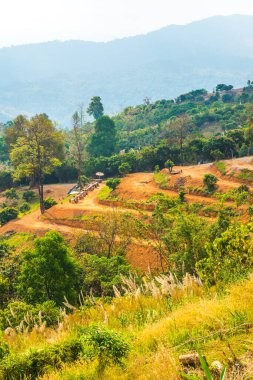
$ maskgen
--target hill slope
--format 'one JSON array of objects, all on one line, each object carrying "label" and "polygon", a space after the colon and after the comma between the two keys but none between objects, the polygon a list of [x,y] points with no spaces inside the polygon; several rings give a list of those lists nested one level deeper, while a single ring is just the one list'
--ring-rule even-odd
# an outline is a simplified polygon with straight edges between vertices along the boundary
[{"label": "hill slope", "polygon": [[183,26],[170,26],[146,35],[127,38],[106,43],[98,43],[78,41],[60,42],[53,42],[0,49],[0,118],[4,121],[20,113],[46,112],[51,117],[67,124],[78,103],[83,102],[87,104],[91,96],[100,95],[104,101],[106,112],[113,113],[130,104],[140,104],[146,95],[153,99],[172,98],[193,88],[205,87],[210,90],[217,82],[231,82],[236,86],[241,86],[253,76],[253,16],[230,16],[228,17],[215,17]]}]

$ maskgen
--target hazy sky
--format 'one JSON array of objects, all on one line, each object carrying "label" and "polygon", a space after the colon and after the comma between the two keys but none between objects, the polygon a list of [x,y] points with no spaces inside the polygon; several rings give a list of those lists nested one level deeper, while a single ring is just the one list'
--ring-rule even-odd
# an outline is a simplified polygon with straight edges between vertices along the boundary
[{"label": "hazy sky", "polygon": [[0,0],[1,4],[0,11],[0,46],[6,46],[19,44],[52,40],[59,40],[78,39],[98,41],[105,41],[126,36],[139,34],[158,29],[169,24],[183,24],[215,15],[244,14],[253,14],[253,0],[146,0]]}]

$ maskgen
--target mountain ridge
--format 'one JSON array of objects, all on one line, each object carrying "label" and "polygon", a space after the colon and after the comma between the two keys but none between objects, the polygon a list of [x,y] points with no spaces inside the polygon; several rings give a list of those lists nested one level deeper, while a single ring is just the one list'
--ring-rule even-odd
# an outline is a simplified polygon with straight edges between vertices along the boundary
[{"label": "mountain ridge", "polygon": [[171,25],[149,33],[105,42],[96,42],[76,40],[64,41],[55,41],[1,48],[0,53],[0,120],[4,121],[13,117],[20,112],[30,115],[39,112],[45,112],[63,125],[69,125],[71,116],[79,103],[83,102],[86,106],[93,95],[101,95],[107,113],[112,114],[118,112],[126,106],[140,104],[145,96],[149,96],[152,100],[173,98],[192,89],[205,87],[210,91],[219,82],[229,82],[241,88],[253,75],[253,20],[253,16],[234,15],[232,16],[218,16],[184,25]]}]

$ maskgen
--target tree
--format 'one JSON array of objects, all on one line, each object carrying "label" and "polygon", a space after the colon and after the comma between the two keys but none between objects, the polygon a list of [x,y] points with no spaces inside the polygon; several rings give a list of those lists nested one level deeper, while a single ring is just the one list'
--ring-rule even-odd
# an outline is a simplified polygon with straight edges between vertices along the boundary
[{"label": "tree", "polygon": [[99,96],[96,96],[92,97],[91,101],[88,107],[87,112],[90,116],[93,116],[95,120],[96,120],[102,117],[104,113],[104,110],[103,105]]},{"label": "tree", "polygon": [[108,259],[105,257],[99,257],[94,254],[86,254],[82,256],[81,261],[83,269],[83,278],[82,289],[85,294],[89,294],[91,290],[93,295],[98,297],[105,296],[114,296],[113,286],[119,287],[122,283],[121,276],[128,276],[130,271],[130,266],[127,262],[124,257],[120,256],[114,256]]},{"label": "tree", "polygon": [[252,271],[253,261],[252,236],[253,225],[251,223],[246,226],[242,225],[232,225],[215,240],[207,244],[206,249],[207,253],[207,257],[200,261],[197,265],[198,271],[202,279],[210,286],[217,284],[224,284],[235,281],[248,275]]},{"label": "tree", "polygon": [[204,177],[203,182],[206,187],[207,188],[209,192],[213,192],[215,190],[217,182],[218,182],[218,178],[212,174],[205,174]]},{"label": "tree", "polygon": [[103,116],[95,122],[95,132],[91,137],[90,141],[88,145],[88,151],[91,156],[99,157],[100,156],[111,156],[115,149],[116,141],[116,128],[114,122],[109,116]]},{"label": "tree", "polygon": [[80,268],[76,261],[71,257],[67,246],[62,235],[55,231],[49,231],[44,237],[35,239],[35,250],[25,254],[21,267],[21,272],[18,278],[17,292],[27,302],[35,304],[49,300],[55,301],[57,305],[61,305],[64,300],[64,295],[69,302],[76,303],[77,291],[76,287],[79,279]]},{"label": "tree", "polygon": [[79,185],[80,183],[81,174],[82,156],[83,150],[81,134],[82,122],[82,113],[80,114],[77,112],[75,112],[72,117],[73,131],[74,138],[74,142],[76,149],[76,160],[77,164],[78,180]]},{"label": "tree", "polygon": [[170,160],[168,160],[165,162],[165,166],[168,170],[169,168],[169,172],[172,173],[172,170],[174,166],[174,162]]},{"label": "tree", "polygon": [[192,129],[192,118],[187,115],[181,115],[181,116],[174,119],[165,125],[166,134],[173,142],[173,138],[175,141],[179,146],[180,151],[180,155],[181,161],[183,158],[183,144],[187,136],[188,136]]},{"label": "tree", "polygon": [[127,162],[123,162],[119,167],[118,169],[120,174],[123,176],[129,174],[131,170],[131,167],[129,163]]},{"label": "tree", "polygon": [[44,115],[37,115],[25,123],[24,132],[23,136],[18,138],[15,144],[12,145],[10,157],[15,170],[13,174],[14,181],[25,177],[29,178],[33,176],[37,185],[39,194],[40,206],[41,213],[43,214],[45,210],[43,201],[44,195],[43,190],[44,176],[53,172],[54,168],[61,165],[61,160],[63,156],[63,136],[61,132],[57,130],[54,124]]}]

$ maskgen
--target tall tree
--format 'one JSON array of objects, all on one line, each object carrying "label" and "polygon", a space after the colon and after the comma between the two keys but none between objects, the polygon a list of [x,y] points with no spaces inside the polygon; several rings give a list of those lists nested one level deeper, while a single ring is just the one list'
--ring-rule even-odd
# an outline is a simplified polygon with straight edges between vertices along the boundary
[{"label": "tall tree", "polygon": [[107,116],[103,116],[96,121],[95,126],[95,133],[91,137],[88,147],[88,151],[91,156],[99,157],[100,156],[109,156],[113,154],[115,149],[116,141],[116,128],[114,122],[111,118]]},{"label": "tall tree", "polygon": [[73,114],[72,118],[73,130],[74,142],[76,150],[76,160],[78,175],[78,182],[80,185],[81,181],[81,177],[82,157],[83,152],[82,135],[82,112],[80,115],[77,111]]},{"label": "tall tree", "polygon": [[99,96],[95,96],[93,97],[92,97],[91,101],[87,110],[87,113],[91,116],[93,116],[95,120],[96,120],[103,116],[104,112],[103,103],[102,105],[101,99]]},{"label": "tall tree", "polygon": [[18,138],[16,142],[11,147],[10,159],[15,169],[13,175],[14,179],[18,180],[22,178],[34,176],[38,188],[41,214],[43,214],[45,210],[44,206],[43,185],[45,175],[52,173],[55,167],[60,166],[63,155],[63,136],[61,132],[57,130],[55,126],[49,118],[45,115],[35,115],[31,120],[27,120],[24,126],[23,136]]},{"label": "tall tree", "polygon": [[173,141],[174,140],[179,147],[180,149],[180,156],[181,162],[183,159],[183,145],[185,140],[190,133],[193,127],[192,120],[188,115],[181,115],[181,116],[174,119],[169,122],[169,123],[165,124],[166,137]]}]

